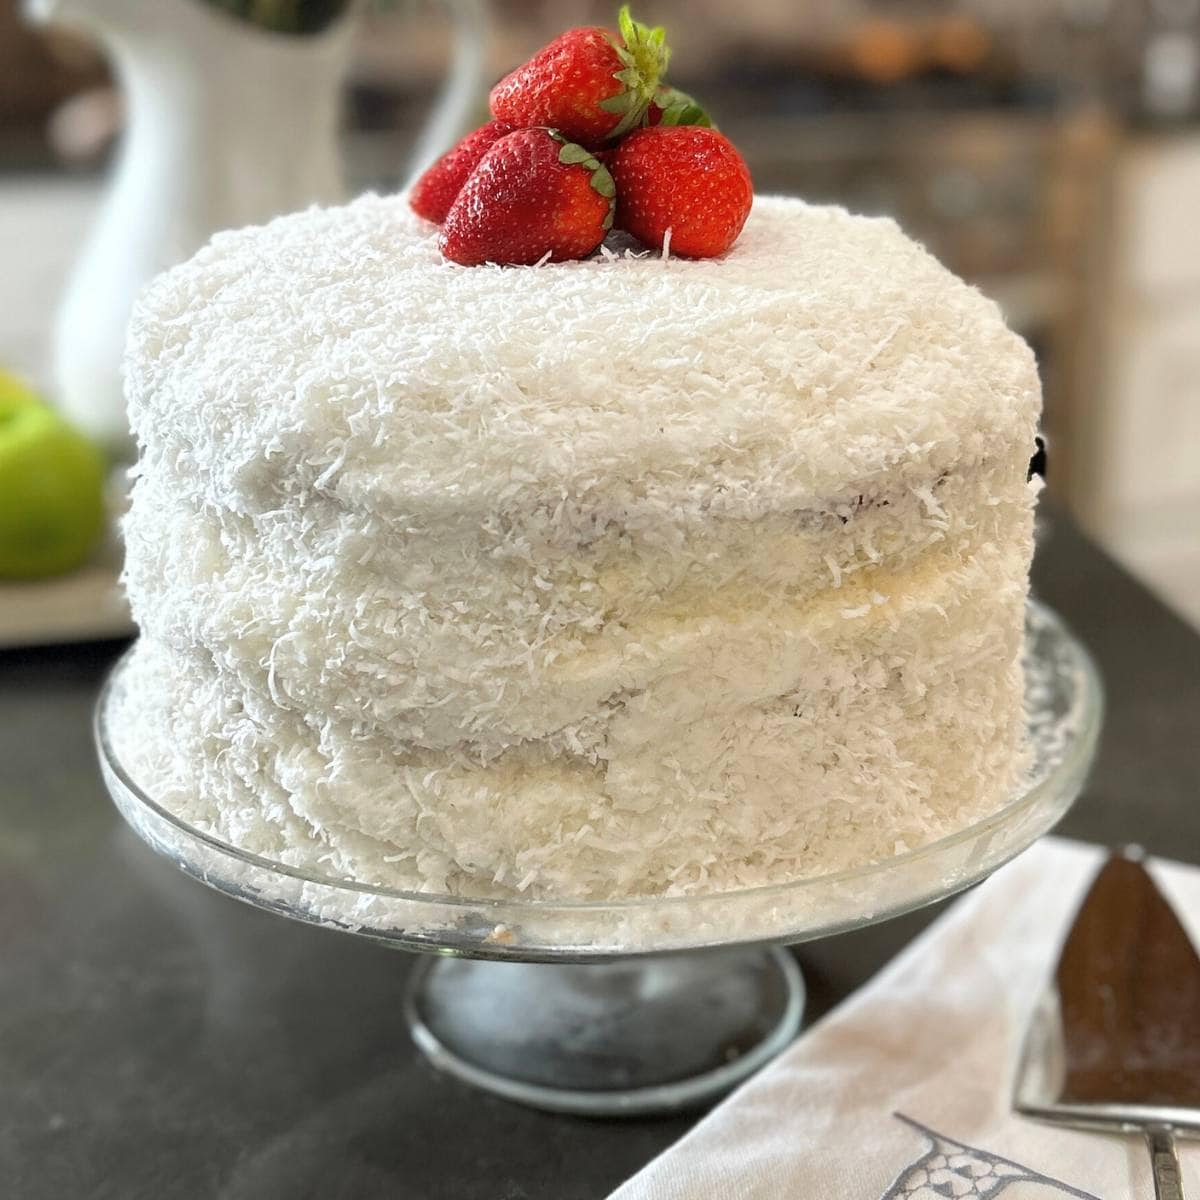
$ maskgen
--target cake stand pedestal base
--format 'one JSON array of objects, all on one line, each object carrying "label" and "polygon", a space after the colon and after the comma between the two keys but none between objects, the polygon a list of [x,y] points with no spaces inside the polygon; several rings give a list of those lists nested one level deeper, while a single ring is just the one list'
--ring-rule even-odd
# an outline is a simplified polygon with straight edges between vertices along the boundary
[{"label": "cake stand pedestal base", "polygon": [[785,1047],[799,1029],[804,1001],[803,983],[795,959],[779,947],[748,947],[583,964],[550,964],[430,958],[418,965],[405,1010],[415,1043],[437,1067],[495,1094],[541,1109],[594,1116],[664,1113],[693,1107],[721,1096]]}]

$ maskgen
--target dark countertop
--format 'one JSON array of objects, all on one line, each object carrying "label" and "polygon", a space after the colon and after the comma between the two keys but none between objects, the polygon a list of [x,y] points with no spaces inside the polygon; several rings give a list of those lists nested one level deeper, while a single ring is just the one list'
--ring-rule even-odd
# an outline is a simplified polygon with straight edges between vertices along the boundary
[{"label": "dark countertop", "polygon": [[[694,1118],[601,1122],[542,1114],[476,1092],[428,1067],[408,1041],[399,1009],[411,956],[258,912],[195,885],[149,851],[120,821],[100,782],[91,745],[90,715],[99,682],[122,646],[111,643],[0,653],[0,1193],[15,1200],[319,1200],[567,1200],[599,1198],[682,1134]],[[1092,782],[1060,831],[1100,843],[1140,842],[1153,852],[1200,862],[1200,637],[1059,518],[1047,527],[1035,568],[1035,590],[1063,614],[1096,656],[1107,684],[1108,720]],[[810,987],[810,1020],[868,978],[936,914],[928,911],[798,949]]]}]

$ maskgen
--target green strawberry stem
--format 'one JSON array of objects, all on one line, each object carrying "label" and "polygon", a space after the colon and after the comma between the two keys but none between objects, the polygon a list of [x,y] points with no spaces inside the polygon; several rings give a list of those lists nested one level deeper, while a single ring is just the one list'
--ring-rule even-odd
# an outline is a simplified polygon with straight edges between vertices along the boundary
[{"label": "green strawberry stem", "polygon": [[669,60],[670,51],[665,42],[665,29],[661,26],[651,28],[633,19],[628,5],[622,5],[618,15],[618,23],[623,45],[613,44],[623,68],[613,76],[623,84],[621,91],[600,103],[600,108],[608,112],[621,114],[621,120],[607,137],[615,140],[639,125],[656,92]]}]

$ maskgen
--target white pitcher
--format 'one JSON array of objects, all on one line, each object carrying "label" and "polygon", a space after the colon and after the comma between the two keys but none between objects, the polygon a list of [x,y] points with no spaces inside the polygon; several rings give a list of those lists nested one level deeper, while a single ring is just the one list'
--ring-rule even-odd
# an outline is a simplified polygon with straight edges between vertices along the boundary
[{"label": "white pitcher", "polygon": [[314,203],[335,203],[345,198],[337,141],[341,81],[349,53],[352,22],[347,15],[318,35],[297,36],[267,32],[196,0],[26,0],[26,12],[33,20],[71,25],[92,35],[106,47],[124,92],[128,117],[113,180],[59,310],[54,354],[58,404],[77,424],[119,458],[132,455],[120,371],[127,319],[138,291],[155,273],[188,257],[216,230],[258,222]]}]

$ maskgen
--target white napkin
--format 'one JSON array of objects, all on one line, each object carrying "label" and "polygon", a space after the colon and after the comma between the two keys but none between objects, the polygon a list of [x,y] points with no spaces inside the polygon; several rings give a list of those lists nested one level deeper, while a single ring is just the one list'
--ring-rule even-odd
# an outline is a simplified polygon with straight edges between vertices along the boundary
[{"label": "white napkin", "polygon": [[[1018,1117],[1010,1109],[1016,1061],[1034,1001],[1053,969],[1065,932],[1102,856],[1097,847],[1048,837],[955,905],[874,979],[701,1121],[691,1132],[612,1194],[611,1200],[913,1200],[984,1196],[1015,1200],[1069,1196],[1107,1200],[1154,1200],[1147,1149],[1139,1137],[1074,1131]],[[1155,860],[1151,872],[1197,943],[1200,926],[1200,869]],[[1200,1200],[1200,1140],[1180,1143],[1185,1195]]]}]

